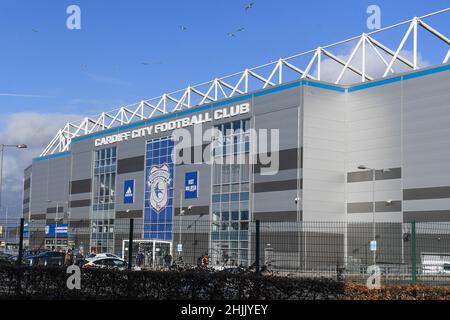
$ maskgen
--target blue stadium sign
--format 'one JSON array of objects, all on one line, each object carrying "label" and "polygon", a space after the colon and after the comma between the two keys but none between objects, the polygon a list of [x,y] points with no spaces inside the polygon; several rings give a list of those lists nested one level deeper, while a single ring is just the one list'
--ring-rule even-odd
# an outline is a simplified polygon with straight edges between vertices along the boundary
[{"label": "blue stadium sign", "polygon": [[185,199],[193,199],[198,198],[198,172],[196,171],[194,172],[187,172],[185,175]]},{"label": "blue stadium sign", "polygon": [[134,193],[135,181],[133,180],[125,180],[124,183],[124,194],[123,203],[126,204],[133,204],[134,202]]},{"label": "blue stadium sign", "polygon": [[[66,224],[57,224],[59,225],[53,224],[49,224],[51,225],[46,225],[45,229],[45,233],[46,237],[56,237],[54,236],[61,237],[67,237],[68,235],[68,225]],[[56,229],[56,233],[55,235],[55,231]]]}]

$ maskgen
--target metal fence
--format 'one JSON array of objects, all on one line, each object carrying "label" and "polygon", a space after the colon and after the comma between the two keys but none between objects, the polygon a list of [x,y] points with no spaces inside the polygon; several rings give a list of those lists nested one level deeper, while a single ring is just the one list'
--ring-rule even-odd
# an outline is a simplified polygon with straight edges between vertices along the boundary
[{"label": "metal fence", "polygon": [[[304,277],[320,277],[366,281],[372,266],[376,265],[383,283],[419,283],[450,284],[450,223],[391,223],[331,222],[273,222],[211,221],[207,219],[195,219],[187,217],[175,217],[174,222],[151,225],[145,225],[142,219],[116,219],[113,224],[103,225],[98,221],[95,227],[79,220],[60,225],[60,232],[52,232],[45,222],[24,222],[23,248],[25,252],[43,250],[64,250],[68,247],[75,249],[76,253],[104,252],[105,242],[109,246],[106,251],[116,254],[142,269],[163,269],[173,264],[185,266],[207,265],[216,269],[221,269],[240,266],[258,271],[275,273],[283,276]],[[6,223],[0,220],[2,245],[0,251],[12,254],[18,254],[20,239],[20,220],[11,220]],[[133,231],[130,239],[130,224],[133,220]],[[129,240],[133,243],[130,251]]]}]

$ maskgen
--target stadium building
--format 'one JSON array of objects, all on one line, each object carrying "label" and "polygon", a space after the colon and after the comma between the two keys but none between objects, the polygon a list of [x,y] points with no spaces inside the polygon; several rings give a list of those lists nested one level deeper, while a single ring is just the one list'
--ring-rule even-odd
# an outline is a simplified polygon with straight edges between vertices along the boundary
[{"label": "stadium building", "polygon": [[[298,55],[182,90],[71,123],[62,128],[41,155],[25,170],[23,212],[30,225],[30,245],[34,247],[64,247],[68,244],[84,247],[86,251],[124,253],[130,218],[135,219],[135,240],[167,250],[188,252],[198,245],[197,254],[207,251],[218,261],[225,250],[239,264],[250,264],[254,221],[269,221],[278,227],[273,231],[285,239],[283,251],[300,256],[299,233],[290,229],[291,224],[307,222],[327,223],[332,222],[378,223],[431,222],[450,222],[450,40],[432,25],[432,19],[448,18],[448,10],[403,22],[395,27],[403,28],[393,50],[377,40],[388,28]],[[438,64],[425,66],[419,59],[429,49],[420,47],[419,29],[444,47]],[[190,144],[182,144],[172,135],[181,129],[193,137]],[[214,128],[221,138],[194,138],[196,131],[203,133]],[[347,230],[327,237],[338,243],[345,243]],[[344,57],[332,51],[342,43],[352,50]],[[269,150],[264,150],[262,141],[268,141]],[[250,132],[254,132],[259,141],[253,140]],[[337,71],[331,80],[330,70]],[[235,162],[239,155],[244,162]]]}]

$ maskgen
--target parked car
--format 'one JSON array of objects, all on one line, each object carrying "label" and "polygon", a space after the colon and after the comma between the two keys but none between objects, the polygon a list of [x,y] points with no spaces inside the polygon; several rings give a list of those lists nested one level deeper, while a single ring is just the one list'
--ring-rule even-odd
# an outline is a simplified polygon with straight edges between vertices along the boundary
[{"label": "parked car", "polygon": [[86,257],[86,260],[93,260],[101,258],[112,258],[123,259],[118,256],[114,254],[108,253],[100,253],[96,254],[92,253]]},{"label": "parked car", "polygon": [[94,258],[86,259],[86,261],[82,266],[82,268],[86,269],[95,268],[103,269],[107,269],[126,270],[128,265],[126,261],[120,258],[108,257],[100,257],[98,258]]},{"label": "parked car", "polygon": [[11,259],[12,255],[3,253],[0,253],[0,265],[6,265],[11,264]]},{"label": "parked car", "polygon": [[64,265],[64,261],[65,253],[61,252],[57,252],[49,251],[50,252],[45,252],[32,256],[27,257],[25,260],[29,261],[29,265],[32,266],[62,266]]}]

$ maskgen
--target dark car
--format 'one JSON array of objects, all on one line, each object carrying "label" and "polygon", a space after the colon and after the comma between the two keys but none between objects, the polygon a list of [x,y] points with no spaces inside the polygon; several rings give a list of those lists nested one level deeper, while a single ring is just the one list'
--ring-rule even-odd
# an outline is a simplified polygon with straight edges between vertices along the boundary
[{"label": "dark car", "polygon": [[51,252],[44,252],[33,256],[27,257],[29,258],[25,259],[29,261],[29,265],[34,266],[62,266],[64,265],[64,261],[65,253],[61,252],[55,252],[49,251]]},{"label": "dark car", "polygon": [[0,265],[6,265],[11,264],[11,259],[12,255],[3,253],[0,253]]}]

